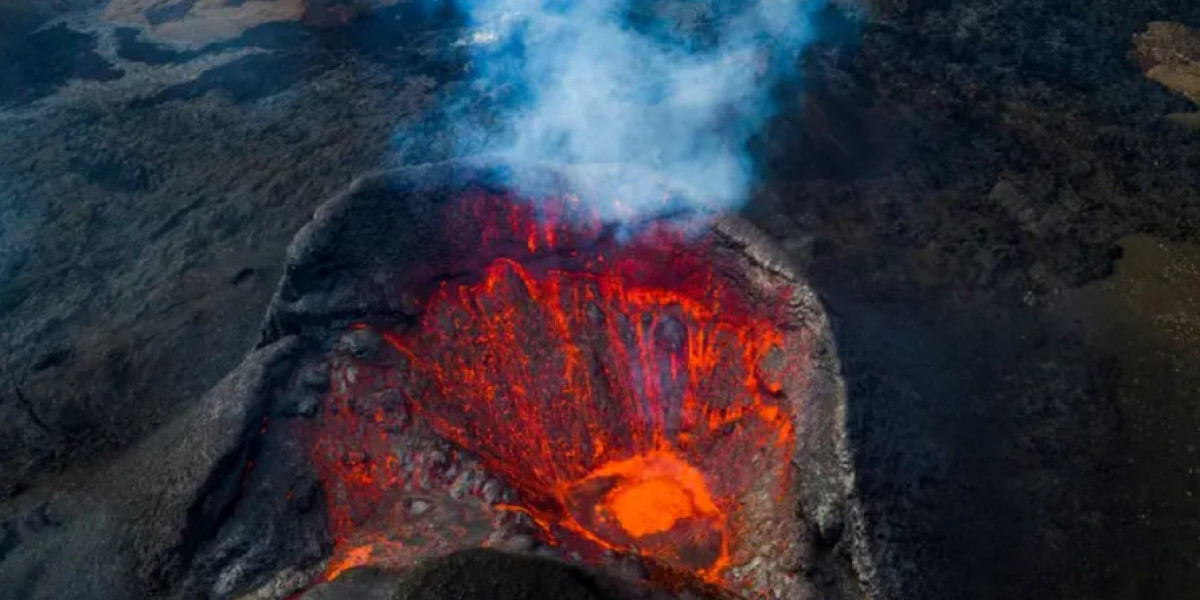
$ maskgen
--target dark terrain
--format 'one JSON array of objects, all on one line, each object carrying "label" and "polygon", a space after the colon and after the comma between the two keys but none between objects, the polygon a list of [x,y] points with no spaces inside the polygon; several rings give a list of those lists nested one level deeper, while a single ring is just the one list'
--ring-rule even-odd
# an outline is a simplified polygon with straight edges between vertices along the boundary
[{"label": "dark terrain", "polygon": [[[1147,74],[1152,62],[1134,43],[1153,21],[1169,21],[1193,28],[1166,46],[1182,71],[1200,79],[1200,4],[1186,0],[894,0],[875,3],[862,23],[829,12],[825,35],[804,59],[803,78],[779,91],[780,114],[754,143],[764,180],[744,212],[802,266],[832,316],[849,390],[850,425],[866,441],[877,432],[910,440],[905,452],[866,452],[857,469],[862,493],[886,499],[872,521],[894,551],[879,568],[908,574],[894,598],[1192,598],[1200,583],[1200,136],[1188,90]],[[56,515],[26,508],[87,484],[89,472],[120,457],[215,385],[254,345],[289,242],[317,205],[367,170],[453,157],[457,129],[490,125],[506,101],[503,90],[477,89],[465,77],[461,24],[452,11],[425,11],[401,4],[340,21],[328,18],[264,23],[204,44],[172,45],[136,28],[80,18],[48,26],[49,19],[97,2],[0,5],[0,444],[0,583],[22,542],[58,526]],[[475,568],[451,561],[429,573],[460,573]],[[0,596],[18,598],[50,593],[9,587]],[[181,18],[189,9],[159,10],[148,20]]]}]

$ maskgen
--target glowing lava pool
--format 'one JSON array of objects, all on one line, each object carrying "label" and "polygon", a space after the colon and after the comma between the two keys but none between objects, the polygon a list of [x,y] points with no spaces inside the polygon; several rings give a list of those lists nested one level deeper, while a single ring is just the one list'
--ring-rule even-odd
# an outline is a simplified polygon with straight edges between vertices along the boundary
[{"label": "glowing lava pool", "polygon": [[776,596],[795,582],[799,530],[795,458],[805,427],[804,405],[812,390],[821,327],[810,296],[781,270],[751,251],[718,222],[653,220],[620,233],[581,216],[572,199],[534,202],[474,188],[442,206],[444,251],[440,269],[423,262],[402,285],[408,317],[366,317],[349,323],[345,339],[366,341],[339,345],[329,355],[332,385],[307,433],[313,463],[323,481],[335,547],[326,578],[361,564],[400,568],[432,555],[472,546],[505,547],[514,538],[526,540],[592,564],[627,555],[644,563],[648,579],[670,586],[688,582],[750,596]]}]

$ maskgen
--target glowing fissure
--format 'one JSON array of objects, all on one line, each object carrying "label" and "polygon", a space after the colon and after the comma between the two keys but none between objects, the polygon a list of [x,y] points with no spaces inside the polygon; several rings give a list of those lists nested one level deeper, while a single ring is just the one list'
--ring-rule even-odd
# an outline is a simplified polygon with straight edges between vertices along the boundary
[{"label": "glowing fissure", "polygon": [[[663,229],[650,228],[628,244],[603,246],[553,267],[536,266],[518,256],[494,258],[473,281],[444,281],[424,302],[420,322],[404,331],[382,331],[389,350],[381,364],[353,366],[356,386],[335,384],[315,434],[314,461],[326,482],[336,547],[333,565],[388,563],[386,545],[378,531],[394,524],[372,522],[381,502],[396,490],[420,489],[423,464],[404,464],[388,437],[414,421],[473,457],[515,491],[516,502],[492,501],[488,513],[525,514],[543,529],[543,540],[599,555],[603,550],[635,553],[664,566],[719,584],[730,562],[752,550],[737,547],[748,518],[746,496],[768,486],[777,497],[786,491],[794,436],[793,413],[781,391],[782,379],[801,374],[782,324],[787,295],[752,301],[734,280],[722,274],[711,253]],[[557,223],[534,220],[515,211],[489,216],[530,258],[562,250],[556,245],[581,234]]]}]

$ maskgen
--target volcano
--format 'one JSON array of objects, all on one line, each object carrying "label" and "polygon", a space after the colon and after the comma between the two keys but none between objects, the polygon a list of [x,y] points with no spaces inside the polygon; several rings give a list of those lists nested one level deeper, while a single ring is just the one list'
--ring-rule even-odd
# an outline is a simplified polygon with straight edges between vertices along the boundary
[{"label": "volcano", "polygon": [[[859,597],[879,579],[856,490],[844,388],[825,313],[809,287],[766,238],[734,216],[677,211],[613,223],[597,216],[596,203],[615,202],[623,183],[654,179],[625,169],[462,160],[373,173],[322,205],[293,240],[255,348],[217,386],[158,432],[91,477],[94,491],[29,506],[17,529],[6,520],[0,545],[20,543],[22,560],[55,560],[83,570],[83,579],[50,578],[44,597],[292,599],[447,596],[450,583],[465,597],[546,597],[612,599]],[[672,189],[644,190],[674,207]]]},{"label": "volcano", "polygon": [[358,567],[401,571],[434,557],[478,547],[540,554],[597,568],[621,570],[645,589],[753,597],[791,597],[804,588],[821,520],[840,513],[849,480],[843,472],[841,388],[824,314],[814,296],[760,234],[730,216],[675,212],[634,222],[606,223],[591,208],[620,173],[603,169],[524,167],[461,161],[380,174],[361,181],[322,208],[294,242],[264,329],[264,341],[297,337],[303,350],[261,431],[262,448],[242,484],[298,495],[273,456],[283,451],[313,474],[329,542],[326,559],[311,581],[334,581]]}]

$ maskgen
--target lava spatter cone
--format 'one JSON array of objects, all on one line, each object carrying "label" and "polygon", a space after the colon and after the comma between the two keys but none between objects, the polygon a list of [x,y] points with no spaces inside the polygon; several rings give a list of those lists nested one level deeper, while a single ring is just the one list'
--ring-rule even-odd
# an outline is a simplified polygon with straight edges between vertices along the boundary
[{"label": "lava spatter cone", "polygon": [[798,572],[811,514],[839,512],[849,481],[841,471],[841,392],[823,310],[792,269],[753,228],[731,217],[696,214],[648,219],[619,227],[597,218],[589,203],[605,201],[606,182],[621,178],[620,171],[506,166],[484,162],[459,162],[402,170],[367,179],[323,208],[292,246],[288,268],[267,321],[267,337],[296,333],[325,339],[360,331],[383,340],[368,353],[327,341],[328,352],[313,359],[331,370],[331,384],[313,418],[295,429],[322,481],[334,545],[328,577],[359,563],[394,568],[459,547],[502,545],[519,531],[562,553],[594,564],[616,554],[645,560],[661,584],[693,579],[737,594],[782,597],[805,586]]}]

